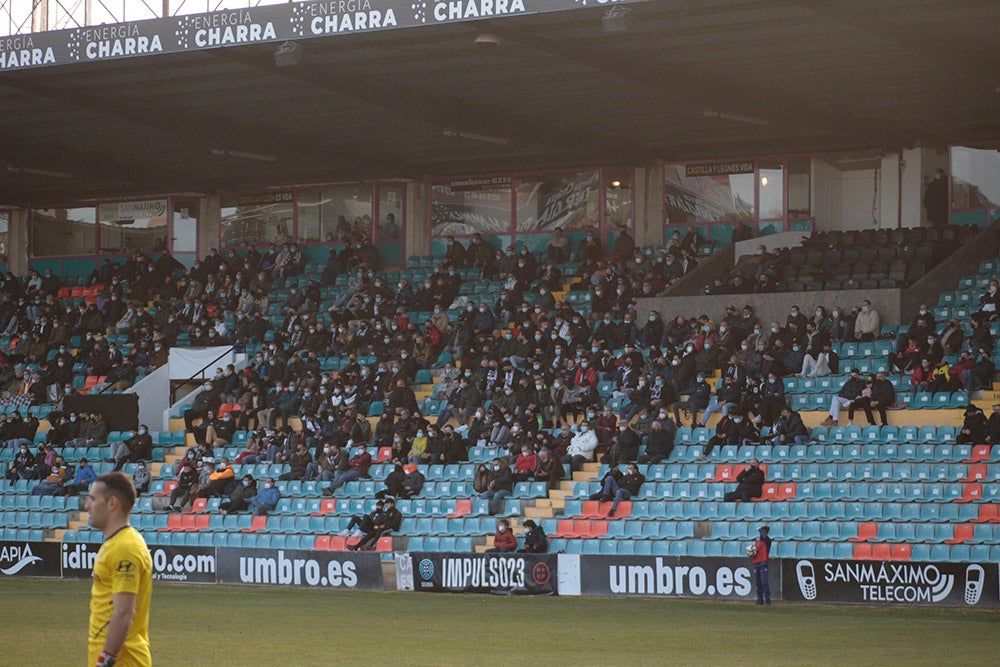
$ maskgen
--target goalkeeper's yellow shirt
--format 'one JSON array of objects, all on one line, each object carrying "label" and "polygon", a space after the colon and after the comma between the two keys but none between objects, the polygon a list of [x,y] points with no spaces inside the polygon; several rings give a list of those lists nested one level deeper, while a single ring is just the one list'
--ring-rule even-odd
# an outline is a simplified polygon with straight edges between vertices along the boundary
[{"label": "goalkeeper's yellow shirt", "polygon": [[130,526],[126,526],[114,534],[102,544],[94,564],[89,623],[89,667],[94,666],[104,646],[107,629],[113,614],[113,595],[117,593],[132,593],[136,595],[135,615],[124,644],[117,657],[116,667],[147,667],[152,664],[148,636],[149,614],[152,584],[152,559],[148,548],[140,533]]}]

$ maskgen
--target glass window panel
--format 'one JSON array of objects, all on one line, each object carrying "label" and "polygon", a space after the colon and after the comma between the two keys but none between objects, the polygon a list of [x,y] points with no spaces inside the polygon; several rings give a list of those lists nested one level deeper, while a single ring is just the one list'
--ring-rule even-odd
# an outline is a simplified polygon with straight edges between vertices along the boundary
[{"label": "glass window panel", "polygon": [[405,192],[404,187],[383,186],[379,187],[379,210],[378,241],[401,241],[404,235],[403,230],[404,219],[403,214],[403,200]]},{"label": "glass window panel", "polygon": [[633,196],[632,183],[633,172],[631,171],[621,173],[611,172],[605,172],[605,212],[606,228],[610,229],[622,226],[632,228],[633,224],[632,200]]},{"label": "glass window panel", "polygon": [[96,235],[96,207],[91,207],[65,209],[33,209],[31,215],[31,241],[32,255],[36,257],[86,255],[93,255],[95,251]]},{"label": "glass window panel", "polygon": [[805,219],[811,217],[810,190],[810,160],[806,158],[793,158],[788,161],[788,215],[790,220]]},{"label": "glass window panel", "polygon": [[508,176],[459,179],[433,185],[431,196],[431,213],[432,235],[438,236],[459,235],[470,235],[477,232],[488,234],[511,233],[511,180]]},{"label": "glass window panel", "polygon": [[665,170],[665,181],[664,200],[666,221],[669,225],[719,221],[753,221],[754,207],[754,173],[739,173],[687,176],[685,165],[666,165]]},{"label": "glass window panel", "polygon": [[101,252],[111,254],[128,254],[139,249],[147,253],[160,252],[166,247],[167,225],[167,203],[166,199],[102,204],[98,208],[100,231],[99,241]]},{"label": "glass window panel", "polygon": [[992,149],[984,149],[965,147],[951,147],[952,208],[986,208],[1000,206],[1000,151]]},{"label": "glass window panel", "polygon": [[560,227],[566,229],[585,229],[597,226],[599,217],[599,174],[597,170],[581,172],[518,177],[517,196],[517,231],[547,231]]},{"label": "glass window panel", "polygon": [[294,196],[292,192],[270,192],[253,194],[231,195],[225,196],[222,203],[220,224],[222,235],[221,247],[245,247],[270,243],[282,243],[291,238],[293,223],[293,208]]},{"label": "glass window panel", "polygon": [[759,171],[759,180],[758,219],[773,219],[782,218],[784,214],[784,177],[783,166],[780,161],[761,161]]},{"label": "glass window panel", "polygon": [[173,239],[173,253],[194,253],[197,249],[198,201],[174,201],[174,208],[172,233]]},{"label": "glass window panel", "polygon": [[298,198],[298,236],[300,242],[334,242],[351,238],[370,238],[372,209],[372,187],[370,183],[359,183],[333,186],[319,190],[300,191]]}]

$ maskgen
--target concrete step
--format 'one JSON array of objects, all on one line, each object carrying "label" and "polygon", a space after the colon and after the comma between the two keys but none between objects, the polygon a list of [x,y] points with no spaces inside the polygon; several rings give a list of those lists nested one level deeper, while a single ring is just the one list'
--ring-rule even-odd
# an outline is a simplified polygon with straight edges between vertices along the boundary
[{"label": "concrete step", "polygon": [[551,518],[555,515],[552,507],[534,507],[532,508],[524,508],[524,514],[525,518],[540,519]]},{"label": "concrete step", "polygon": [[85,512],[81,512],[78,520],[70,520],[68,523],[68,529],[76,531],[89,526],[89,514]]}]

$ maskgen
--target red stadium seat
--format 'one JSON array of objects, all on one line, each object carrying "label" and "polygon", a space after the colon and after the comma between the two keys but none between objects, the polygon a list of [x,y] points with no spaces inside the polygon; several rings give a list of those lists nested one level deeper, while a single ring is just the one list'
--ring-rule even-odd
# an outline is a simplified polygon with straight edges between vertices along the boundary
[{"label": "red stadium seat", "polygon": [[877,537],[878,527],[877,523],[873,522],[865,522],[859,525],[859,532],[858,536],[849,538],[849,542],[866,542],[871,539],[875,539]]},{"label": "red stadium seat", "polygon": [[57,293],[57,298],[61,299],[70,297],[71,293],[71,288],[67,287],[60,287]]},{"label": "red stadium seat", "polygon": [[853,556],[854,560],[871,560],[873,557],[872,545],[867,543],[855,544]]},{"label": "red stadium seat", "polygon": [[974,523],[1000,523],[1000,505],[994,504],[985,504],[980,505],[978,517],[971,520]]},{"label": "red stadium seat", "polygon": [[328,514],[334,514],[336,511],[336,499],[323,499],[321,503],[318,511],[311,514],[313,516],[320,516]]},{"label": "red stadium seat", "polygon": [[555,536],[558,537],[576,537],[575,527],[576,521],[569,519],[558,520]]},{"label": "red stadium seat", "polygon": [[964,482],[977,482],[983,480],[987,477],[987,465],[984,463],[977,463],[969,466],[967,474],[961,481]]},{"label": "red stadium seat", "polygon": [[964,485],[962,498],[956,500],[957,503],[964,503],[977,502],[982,499],[983,488],[982,484],[972,483]]},{"label": "red stadium seat", "polygon": [[716,467],[715,477],[710,481],[715,482],[731,482],[735,480],[735,475],[733,471],[733,466],[729,464],[721,464]]},{"label": "red stadium seat", "polygon": [[330,542],[331,538],[327,535],[321,535],[316,537],[314,545],[314,550],[330,550]]},{"label": "red stadium seat", "polygon": [[891,547],[890,560],[897,561],[910,560],[912,555],[912,545],[908,544],[892,544]]},{"label": "red stadium seat", "polygon": [[195,513],[202,512],[206,511],[207,507],[207,499],[203,498],[196,498],[192,503],[192,508],[186,512],[189,513]]},{"label": "red stadium seat", "polygon": [[268,516],[254,516],[252,521],[251,528],[247,529],[243,529],[242,532],[247,533],[265,530]]},{"label": "red stadium seat", "polygon": [[957,524],[955,528],[953,537],[944,541],[945,544],[959,544],[969,540],[973,539],[974,526],[970,524]]},{"label": "red stadium seat", "polygon": [[342,536],[338,535],[330,536],[329,550],[336,551],[346,551],[346,539]]},{"label": "red stadium seat", "polygon": [[892,545],[888,543],[875,543],[872,548],[872,557],[876,560],[891,560],[892,552]]},{"label": "red stadium seat", "polygon": [[991,456],[991,449],[990,445],[974,445],[970,458],[962,462],[965,463],[976,463],[989,460]]},{"label": "red stadium seat", "polygon": [[164,483],[163,491],[153,495],[160,496],[169,496],[172,492],[177,486],[177,480],[169,480]]},{"label": "red stadium seat", "polygon": [[79,298],[83,297],[88,296],[87,289],[81,286],[76,286],[71,288],[70,289],[70,296],[73,298]]},{"label": "red stadium seat", "polygon": [[392,451],[391,447],[381,447],[378,451],[378,456],[376,462],[381,463],[388,461],[392,459]]},{"label": "red stadium seat", "polygon": [[456,504],[455,511],[446,515],[447,518],[460,518],[472,513],[471,500],[467,499],[459,499]]},{"label": "red stadium seat", "polygon": [[375,552],[391,552],[393,549],[393,539],[391,535],[387,535],[379,538],[376,544]]}]

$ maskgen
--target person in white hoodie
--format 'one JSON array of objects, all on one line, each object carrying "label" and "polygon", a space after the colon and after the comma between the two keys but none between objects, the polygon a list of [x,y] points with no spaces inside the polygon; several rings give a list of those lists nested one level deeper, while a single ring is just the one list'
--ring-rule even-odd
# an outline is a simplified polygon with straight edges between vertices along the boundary
[{"label": "person in white hoodie", "polygon": [[580,424],[578,432],[573,437],[567,449],[567,454],[563,457],[561,462],[565,464],[570,463],[572,471],[580,471],[584,462],[593,462],[595,457],[594,451],[598,445],[598,439],[596,433],[590,427],[589,422],[585,421]]}]

